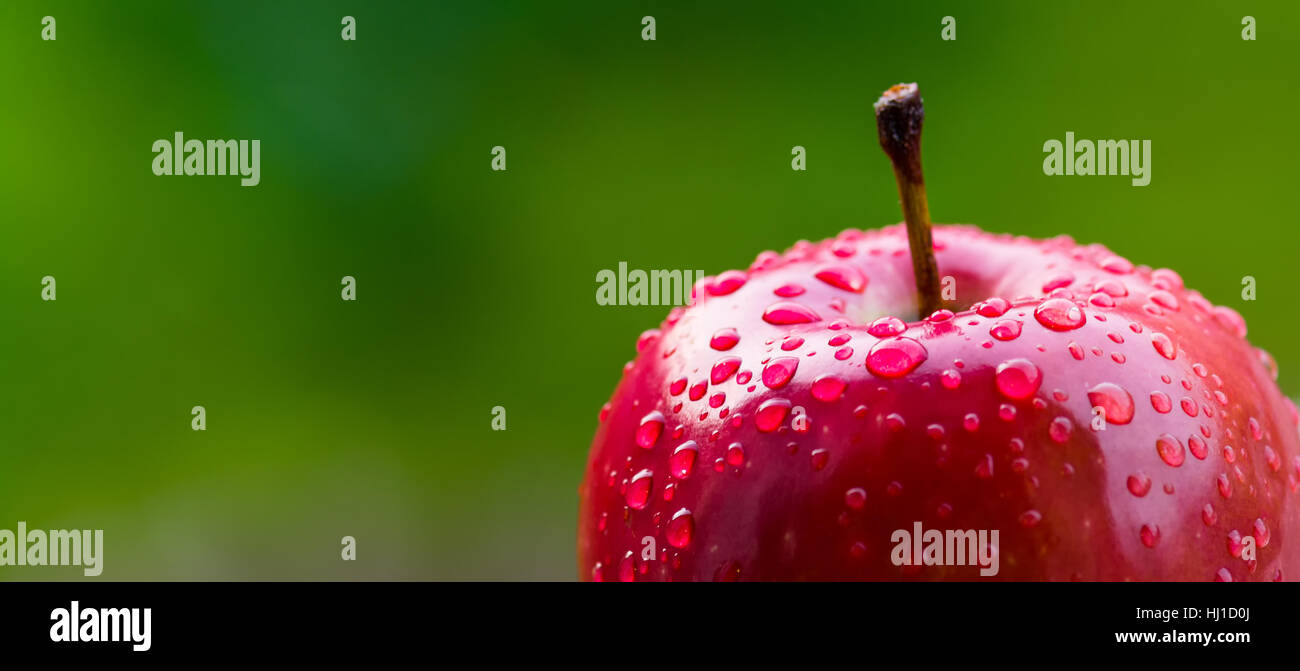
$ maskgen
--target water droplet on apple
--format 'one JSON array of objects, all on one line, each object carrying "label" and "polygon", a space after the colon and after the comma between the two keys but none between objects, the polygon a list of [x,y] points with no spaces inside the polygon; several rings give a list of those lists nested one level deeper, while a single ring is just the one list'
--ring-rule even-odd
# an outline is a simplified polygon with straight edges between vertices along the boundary
[{"label": "water droplet on apple", "polygon": [[692,542],[694,534],[694,522],[692,513],[687,508],[682,508],[674,514],[667,526],[666,537],[671,546],[681,549],[688,547]]},{"label": "water droplet on apple", "polygon": [[906,324],[900,319],[891,316],[887,316],[876,319],[868,327],[868,333],[873,336],[880,338],[884,338],[897,335],[903,333],[906,329]]},{"label": "water droplet on apple", "polygon": [[672,476],[678,479],[686,479],[691,475],[698,453],[698,447],[695,441],[688,440],[676,448],[669,459],[669,465]]},{"label": "water droplet on apple", "polygon": [[829,285],[843,290],[861,294],[867,284],[867,280],[857,268],[850,266],[836,265],[824,267],[816,271],[815,277]]},{"label": "water droplet on apple", "polygon": [[1118,256],[1112,256],[1103,260],[1100,264],[1101,267],[1109,272],[1119,274],[1126,274],[1132,272],[1134,268],[1133,264],[1128,260]]},{"label": "water droplet on apple", "polygon": [[1149,548],[1154,548],[1157,544],[1160,538],[1160,534],[1159,527],[1154,524],[1143,524],[1140,530],[1140,539],[1143,545]]},{"label": "water droplet on apple", "polygon": [[1136,473],[1128,476],[1126,484],[1130,493],[1137,497],[1145,497],[1150,490],[1152,482],[1149,476],[1143,473]]},{"label": "water droplet on apple", "polygon": [[846,491],[845,498],[845,503],[848,508],[855,510],[860,510],[864,508],[867,496],[867,492],[862,487],[855,487]]},{"label": "water droplet on apple", "polygon": [[1092,407],[1101,407],[1105,413],[1105,419],[1108,424],[1124,425],[1130,423],[1135,413],[1134,401],[1128,391],[1113,383],[1102,383],[1095,386],[1087,392],[1089,401]]},{"label": "water droplet on apple", "polygon": [[637,445],[645,449],[651,449],[657,441],[664,426],[665,420],[664,415],[658,411],[653,411],[643,417],[634,437]]},{"label": "water droplet on apple", "polygon": [[1162,414],[1169,413],[1172,409],[1172,402],[1169,396],[1163,392],[1159,391],[1153,391],[1150,395],[1150,399],[1153,409]]},{"label": "water droplet on apple", "polygon": [[649,499],[653,483],[653,472],[649,469],[643,469],[634,476],[629,483],[625,498],[628,506],[635,510],[642,510],[646,505]]},{"label": "water droplet on apple", "polygon": [[845,381],[834,375],[828,374],[819,377],[813,382],[811,390],[813,397],[820,401],[827,402],[833,402],[840,399],[847,385]]},{"label": "water droplet on apple", "polygon": [[715,332],[711,338],[710,345],[713,349],[720,351],[725,351],[730,349],[738,343],[740,339],[736,328],[722,328]]},{"label": "water droplet on apple", "polygon": [[1020,321],[1011,319],[1003,319],[996,322],[990,327],[989,332],[992,337],[1001,341],[1008,341],[1013,340],[1019,336],[1022,331],[1022,324]]},{"label": "water droplet on apple", "polygon": [[1176,467],[1180,466],[1184,463],[1185,455],[1184,448],[1182,444],[1178,439],[1171,435],[1166,433],[1159,436],[1156,441],[1156,445],[1158,453],[1163,461],[1168,465]]},{"label": "water droplet on apple", "polygon": [[1271,533],[1265,521],[1261,518],[1257,518],[1253,523],[1254,537],[1259,548],[1267,547],[1271,539]]},{"label": "water droplet on apple", "polygon": [[763,314],[763,319],[770,324],[779,325],[786,325],[806,323],[820,321],[820,316],[810,308],[798,303],[787,301],[782,301],[770,305]]},{"label": "water droplet on apple", "polygon": [[1226,535],[1226,545],[1229,552],[1233,557],[1240,558],[1244,547],[1242,536],[1238,530],[1234,529]]},{"label": "water droplet on apple", "polygon": [[735,291],[745,284],[747,280],[747,276],[744,272],[736,270],[729,270],[721,273],[716,277],[714,281],[707,286],[707,292],[714,296],[720,296],[727,295]]},{"label": "water droplet on apple", "polygon": [[1069,438],[1072,432],[1073,424],[1068,418],[1062,416],[1054,419],[1049,426],[1049,436],[1052,441],[1061,444],[1065,443]]},{"label": "water droplet on apple", "polygon": [[779,428],[788,415],[792,406],[789,400],[783,399],[769,399],[761,404],[755,414],[755,425],[761,432],[769,433]]},{"label": "water droplet on apple", "polygon": [[784,387],[794,375],[799,364],[799,360],[794,357],[781,357],[771,361],[762,371],[762,381],[769,389],[778,389]]},{"label": "water droplet on apple", "polygon": [[1071,273],[1067,271],[1054,276],[1042,285],[1041,289],[1042,293],[1046,294],[1058,289],[1068,286],[1074,282],[1075,276]]},{"label": "water droplet on apple", "polygon": [[744,465],[745,455],[742,443],[737,442],[729,445],[725,453],[725,458],[727,463],[732,466],[738,467]]},{"label": "water droplet on apple", "polygon": [[1179,310],[1179,304],[1174,295],[1167,291],[1163,290],[1157,290],[1148,295],[1149,300],[1163,308],[1176,311]]},{"label": "water droplet on apple", "polygon": [[982,316],[989,318],[999,317],[1007,311],[1010,306],[1009,302],[1004,299],[997,297],[991,297],[979,303],[975,308],[976,312]]},{"label": "water droplet on apple", "polygon": [[928,352],[918,341],[906,337],[898,337],[888,340],[883,340],[875,344],[868,353],[866,360],[867,368],[875,375],[886,378],[897,378],[907,375],[928,358]]},{"label": "water droplet on apple", "polygon": [[1004,397],[1014,400],[1021,400],[1031,397],[1038,389],[1041,384],[1042,378],[1040,369],[1033,363],[1025,359],[1014,359],[998,365],[995,372],[995,383],[999,391]]},{"label": "water droplet on apple", "polygon": [[1082,308],[1071,301],[1063,298],[1053,298],[1045,301],[1035,309],[1034,315],[1038,322],[1047,328],[1056,331],[1065,331],[1079,328],[1085,323],[1086,317]]},{"label": "water droplet on apple", "polygon": [[720,384],[729,378],[739,367],[741,360],[739,357],[731,356],[719,358],[712,367],[710,375],[710,379],[713,384]]}]

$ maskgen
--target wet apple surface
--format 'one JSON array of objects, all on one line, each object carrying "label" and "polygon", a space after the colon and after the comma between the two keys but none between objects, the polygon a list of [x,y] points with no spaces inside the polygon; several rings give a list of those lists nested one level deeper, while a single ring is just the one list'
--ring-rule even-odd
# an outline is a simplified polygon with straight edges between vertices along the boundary
[{"label": "wet apple surface", "polygon": [[[891,534],[920,520],[927,528],[1000,529],[1000,577],[1066,579],[1275,579],[1297,569],[1296,551],[1285,540],[1298,523],[1292,500],[1300,483],[1296,409],[1277,389],[1272,358],[1248,344],[1244,320],[1230,308],[1212,305],[1171,270],[1138,267],[1098,245],[1081,246],[1064,237],[1040,242],[951,225],[934,227],[935,254],[940,274],[988,294],[970,309],[909,322],[879,315],[881,305],[907,308],[913,291],[905,232],[898,226],[871,232],[848,231],[820,244],[799,244],[781,256],[763,253],[747,272],[702,281],[696,305],[678,310],[641,341],[642,349],[601,416],[582,493],[579,548],[583,572],[589,578],[711,579],[724,574],[756,578],[973,578],[972,567],[893,565]],[[1256,559],[1241,558],[1243,536],[1255,538]]]},{"label": "wet apple surface", "polygon": [[[783,254],[763,251],[749,268],[700,280],[693,306],[673,309],[663,323],[638,339],[637,355],[601,412],[580,496],[578,551],[580,576],[595,580],[826,579],[905,579],[1279,580],[1300,571],[1300,549],[1287,537],[1300,528],[1295,499],[1300,485],[1300,414],[1278,388],[1272,357],[1248,343],[1243,317],[1187,288],[1176,271],[1137,266],[1101,245],[991,234],[970,226],[923,226],[934,239],[931,255],[910,254],[909,233],[925,206],[907,207],[908,189],[900,175],[907,225],[843,233],[830,241],[797,243]],[[900,561],[896,533],[919,529],[995,532],[996,575],[967,562]],[[955,291],[956,299],[917,298],[925,263]],[[918,305],[943,306],[920,319]]]}]

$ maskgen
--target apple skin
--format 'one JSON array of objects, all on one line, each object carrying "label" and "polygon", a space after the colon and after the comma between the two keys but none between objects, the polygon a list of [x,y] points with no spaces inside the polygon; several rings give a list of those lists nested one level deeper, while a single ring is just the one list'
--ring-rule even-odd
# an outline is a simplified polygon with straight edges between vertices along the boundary
[{"label": "apple skin", "polygon": [[[999,530],[999,580],[1279,580],[1300,575],[1300,513],[1295,500],[1300,477],[1297,407],[1278,390],[1273,358],[1248,344],[1244,320],[1230,308],[1213,306],[1171,271],[1136,267],[1101,246],[991,234],[966,226],[935,226],[934,245],[940,275],[955,278],[955,307],[979,307],[910,323],[896,336],[873,337],[869,324],[882,315],[914,312],[915,291],[904,229],[895,225],[875,232],[848,231],[821,243],[800,242],[782,255],[764,251],[745,272],[730,271],[697,283],[695,304],[673,310],[660,328],[645,332],[610,402],[602,410],[580,494],[578,553],[580,577],[589,580],[714,580],[981,579],[975,566],[895,566],[890,535],[897,529]],[[918,350],[897,337],[918,343],[926,356],[912,371],[888,378]],[[772,324],[798,314],[800,305],[818,317],[807,323]],[[689,440],[697,447],[690,475],[683,473],[688,448],[672,455]],[[1244,536],[1255,537],[1256,559],[1241,558]],[[1094,406],[1104,408],[1110,420],[1094,429]],[[1042,377],[1034,394],[1023,396],[1035,368]],[[804,290],[786,298],[774,293],[789,284]]]}]

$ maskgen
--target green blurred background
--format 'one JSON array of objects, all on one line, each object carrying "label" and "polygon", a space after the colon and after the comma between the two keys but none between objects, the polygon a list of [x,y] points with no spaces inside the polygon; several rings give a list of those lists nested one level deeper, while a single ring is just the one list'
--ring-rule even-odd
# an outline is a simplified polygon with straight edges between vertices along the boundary
[{"label": "green blurred background", "polygon": [[[925,162],[933,216],[1001,231],[1102,242],[1137,263],[1177,268],[1189,285],[1245,314],[1253,342],[1277,356],[1286,393],[1300,394],[1295,288],[1296,55],[1297,4],[1254,1],[1244,10],[1207,2],[789,3],[701,7],[697,2],[2,2],[0,14],[0,527],[105,529],[105,580],[274,578],[573,579],[577,492],[596,418],[642,330],[660,322],[667,308],[597,306],[594,275],[607,267],[720,270],[746,266],[759,251],[899,220],[893,176],[877,144],[869,106],[885,86],[919,80],[927,103]],[[189,138],[261,139],[261,185],[242,189],[236,177],[154,177],[151,144],[180,130]],[[1153,140],[1152,184],[1138,189],[1122,177],[1046,177],[1041,170],[1044,140],[1077,137]],[[80,568],[0,567],[0,580],[82,579]],[[341,276],[357,277],[358,301],[339,300]],[[357,537],[358,561],[340,561],[340,537]],[[508,171],[489,170],[492,146],[507,147]],[[808,171],[790,170],[791,146],[807,147]],[[357,17],[357,42],[340,40],[341,16]],[[192,405],[207,407],[207,431],[190,431]],[[40,301],[42,276],[57,278],[58,301]],[[40,40],[41,17],[57,18],[57,42]],[[1244,275],[1258,278],[1258,301],[1240,300]],[[657,18],[657,41],[641,41],[641,16]],[[1241,17],[1257,18],[1258,41],[1241,40]],[[944,15],[957,18],[957,41],[939,40]],[[506,407],[508,430],[491,431],[492,406]]]}]

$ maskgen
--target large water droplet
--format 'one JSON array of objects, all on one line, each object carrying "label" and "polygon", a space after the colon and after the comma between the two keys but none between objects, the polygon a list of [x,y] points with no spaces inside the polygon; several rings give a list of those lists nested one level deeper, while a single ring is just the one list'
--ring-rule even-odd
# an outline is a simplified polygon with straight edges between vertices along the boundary
[{"label": "large water droplet", "polygon": [[719,274],[714,281],[707,286],[708,293],[715,296],[721,296],[729,294],[735,291],[745,284],[747,280],[747,276],[744,272],[735,270],[728,270]]},{"label": "large water droplet", "polygon": [[1100,383],[1088,391],[1088,399],[1093,408],[1099,407],[1104,410],[1106,423],[1121,425],[1127,424],[1132,420],[1135,410],[1133,399],[1128,391],[1113,383]]},{"label": "large water droplet", "polygon": [[1124,274],[1132,272],[1134,268],[1133,264],[1128,260],[1118,256],[1111,256],[1101,261],[1100,266],[1109,272],[1120,274]]},{"label": "large water droplet", "polygon": [[692,513],[687,508],[682,508],[674,514],[667,526],[666,537],[671,546],[681,549],[688,547],[691,543],[694,535],[694,522]]},{"label": "large water droplet", "polygon": [[643,417],[637,430],[635,436],[635,440],[638,446],[647,449],[652,448],[658,439],[664,426],[665,419],[663,414],[658,411],[653,411]]},{"label": "large water droplet", "polygon": [[762,381],[769,389],[778,389],[785,386],[795,373],[799,364],[798,358],[792,357],[780,357],[771,361],[762,371]]},{"label": "large water droplet", "polygon": [[730,350],[738,343],[740,338],[736,329],[728,327],[720,329],[713,334],[710,340],[710,345],[714,350],[723,351]]},{"label": "large water droplet", "polygon": [[761,432],[769,433],[779,428],[789,414],[792,406],[789,400],[783,399],[769,399],[761,404],[755,413],[755,425]]},{"label": "large water droplet", "polygon": [[906,330],[906,324],[900,319],[890,316],[885,316],[877,319],[868,326],[868,333],[873,336],[880,338],[884,338],[898,335],[902,333]]},{"label": "large water droplet", "polygon": [[1159,332],[1153,332],[1151,336],[1151,341],[1154,348],[1160,355],[1167,359],[1172,360],[1176,358],[1176,347],[1170,338],[1166,334]]},{"label": "large water droplet", "polygon": [[1041,384],[1042,376],[1040,369],[1033,363],[1025,359],[1014,359],[998,365],[995,372],[995,382],[999,391],[1003,396],[1015,400],[1022,400],[1030,397],[1037,391]]},{"label": "large water droplet", "polygon": [[789,301],[781,301],[768,306],[763,315],[763,319],[770,324],[779,325],[786,325],[815,322],[821,319],[819,315],[810,308],[801,304]]},{"label": "large water droplet", "polygon": [[678,479],[686,479],[691,475],[698,453],[698,447],[695,441],[688,440],[676,448],[669,459],[669,465],[672,476]]},{"label": "large water droplet", "polygon": [[1166,464],[1176,467],[1180,466],[1184,463],[1185,457],[1185,452],[1182,444],[1178,439],[1171,435],[1166,433],[1159,436],[1156,441],[1157,450],[1161,458]]},{"label": "large water droplet", "polygon": [[888,340],[883,340],[875,344],[868,353],[866,360],[867,367],[875,375],[886,378],[897,378],[907,375],[928,358],[928,351],[918,341],[905,337],[898,337]]},{"label": "large water droplet", "polygon": [[1045,301],[1035,309],[1034,315],[1038,322],[1047,328],[1056,331],[1066,331],[1079,328],[1085,323],[1086,317],[1082,308],[1071,301],[1063,298],[1053,298]]},{"label": "large water droplet", "polygon": [[729,445],[725,453],[725,458],[727,463],[732,466],[738,467],[744,465],[745,455],[743,444],[736,442]]},{"label": "large water droplet", "polygon": [[635,475],[629,483],[625,498],[628,506],[635,510],[644,509],[649,499],[653,483],[653,472],[649,469],[643,469]]},{"label": "large water droplet", "polygon": [[845,381],[834,375],[828,374],[818,377],[814,382],[811,389],[812,394],[818,401],[829,402],[833,402],[840,399],[847,385]]},{"label": "large water droplet", "polygon": [[992,297],[975,305],[976,312],[982,316],[989,318],[999,317],[1007,311],[1010,306],[1009,302],[1004,299],[997,297]]},{"label": "large water droplet", "polygon": [[741,361],[740,357],[731,356],[719,358],[712,367],[710,375],[710,379],[713,384],[720,384],[728,379],[739,368]]},{"label": "large water droplet", "polygon": [[1163,290],[1155,290],[1147,297],[1154,303],[1164,308],[1176,311],[1179,309],[1179,304],[1176,298],[1170,292]]},{"label": "large water droplet", "polygon": [[1001,341],[1008,341],[1013,340],[1021,334],[1022,330],[1022,325],[1020,321],[1011,319],[1004,319],[996,322],[990,327],[989,332],[992,337]]},{"label": "large water droplet", "polygon": [[814,273],[816,278],[834,287],[855,293],[861,293],[867,285],[867,280],[856,267],[835,265],[823,267]]},{"label": "large water droplet", "polygon": [[1055,290],[1068,286],[1074,282],[1075,276],[1071,273],[1067,271],[1054,276],[1044,283],[1041,288],[1042,293],[1047,294]]}]

